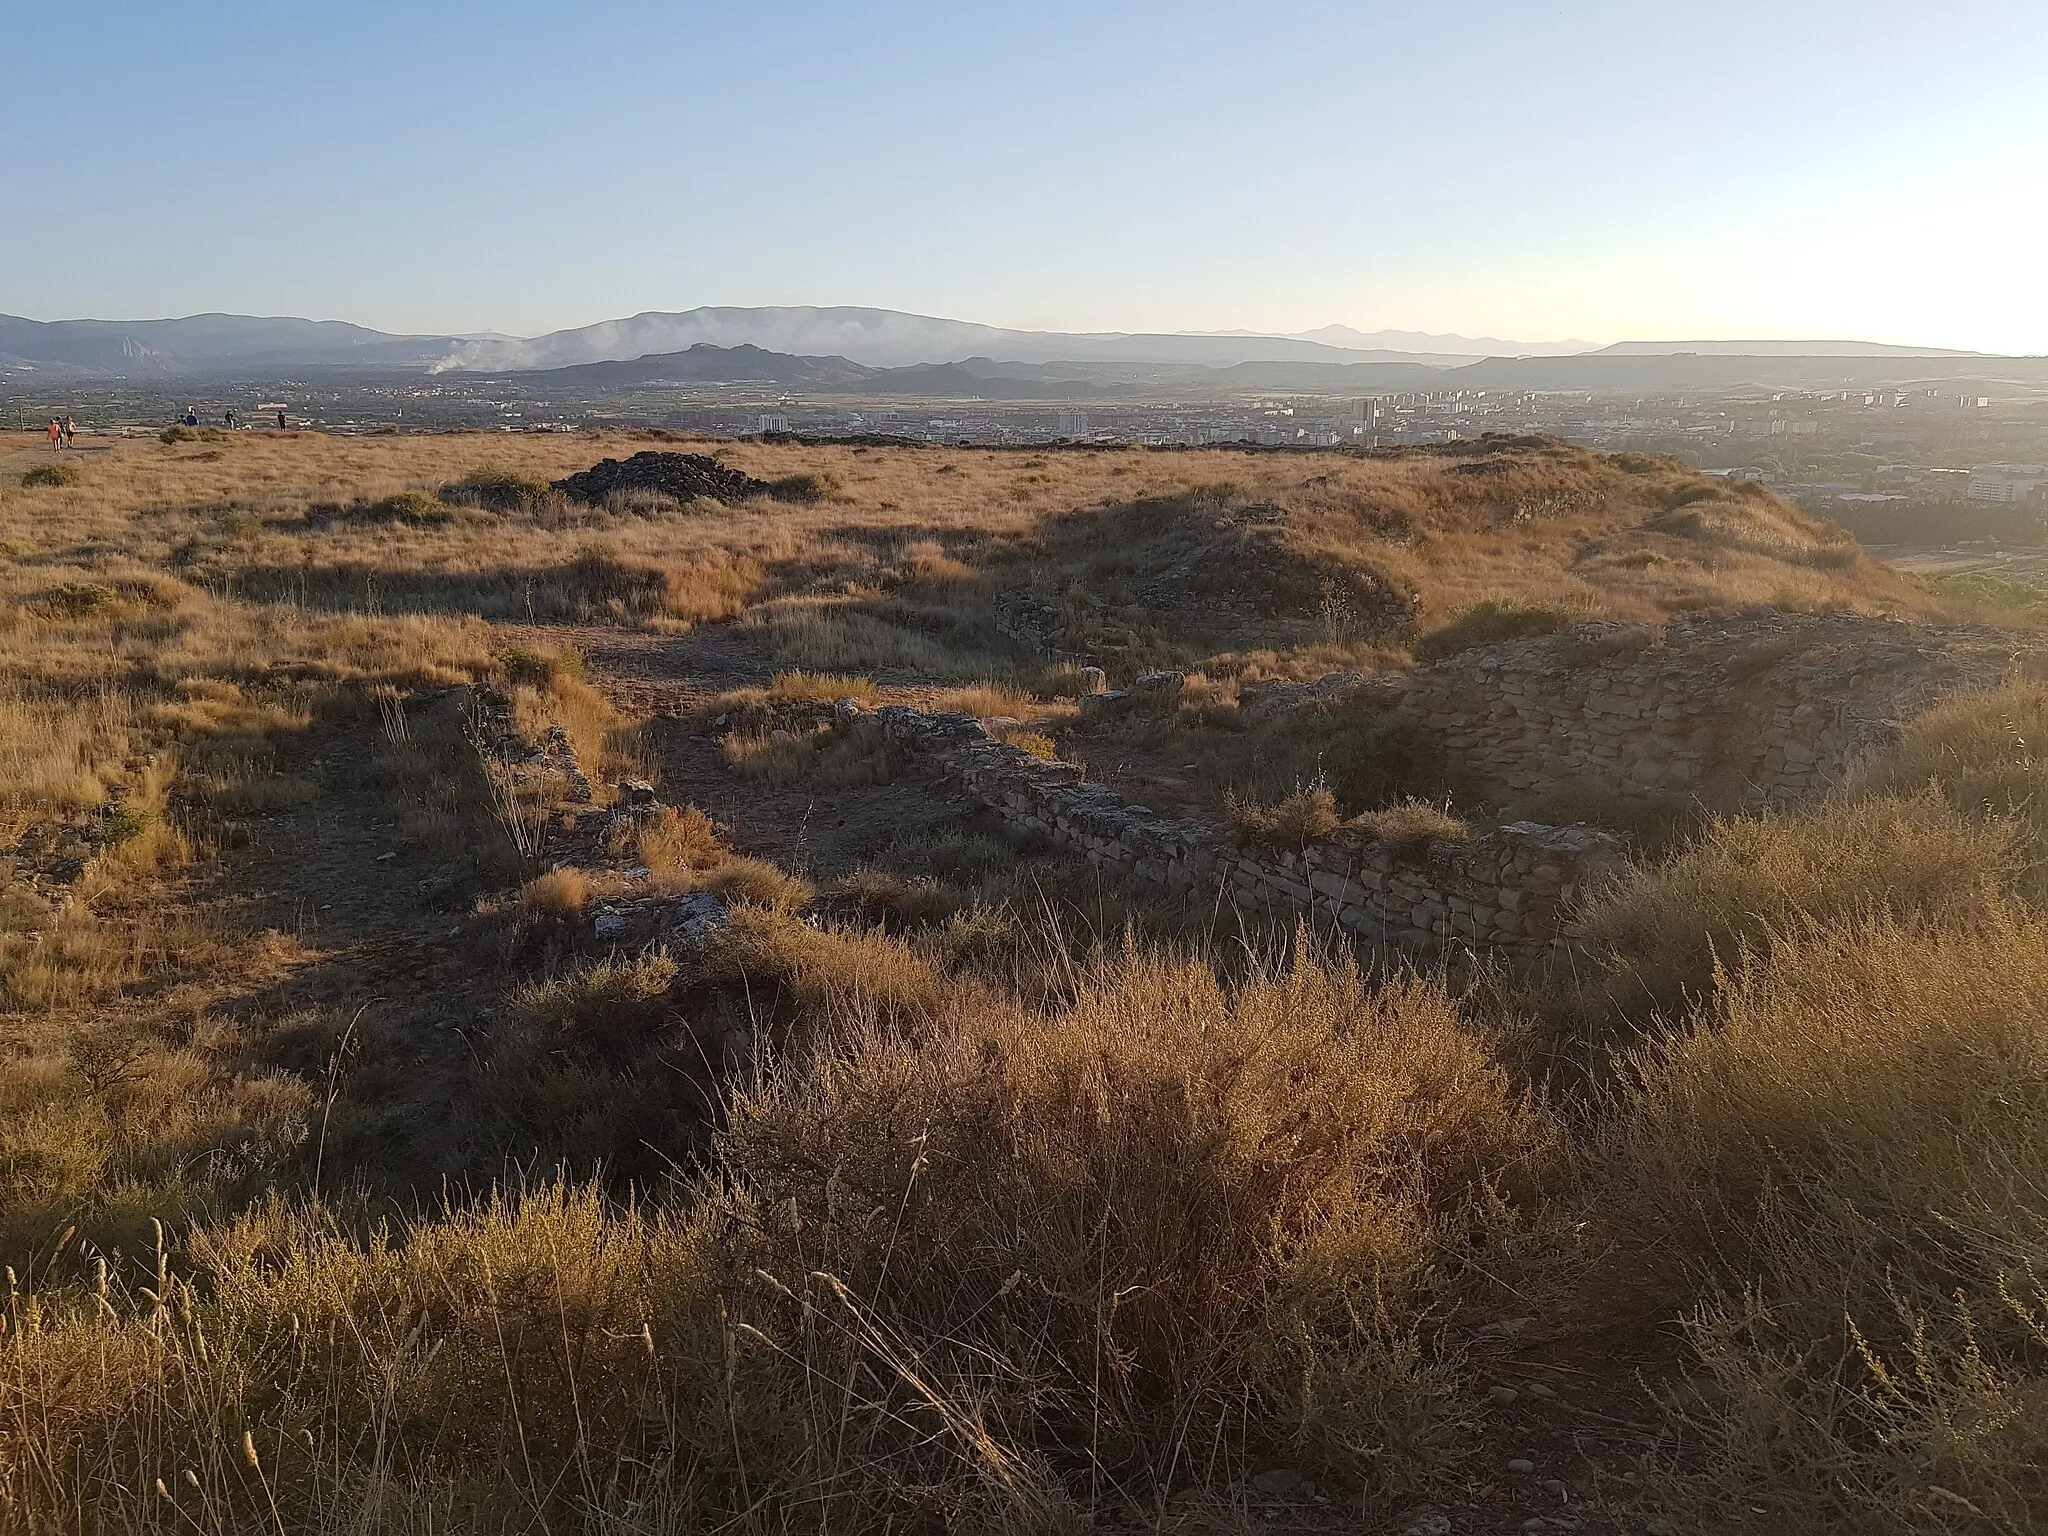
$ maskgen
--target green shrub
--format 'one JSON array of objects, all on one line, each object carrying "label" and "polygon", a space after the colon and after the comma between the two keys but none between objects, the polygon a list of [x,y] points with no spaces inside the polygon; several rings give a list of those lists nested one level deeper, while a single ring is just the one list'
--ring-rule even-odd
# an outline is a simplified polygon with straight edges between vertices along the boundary
[{"label": "green shrub", "polygon": [[524,476],[514,471],[499,469],[481,469],[441,488],[440,498],[443,502],[460,505],[471,505],[494,511],[518,511],[533,499],[546,495],[553,487],[546,478]]},{"label": "green shrub", "polygon": [[585,669],[585,658],[581,650],[572,645],[565,645],[552,652],[516,647],[508,648],[498,654],[498,664],[509,685],[547,689],[563,679],[582,679]]},{"label": "green shrub", "polygon": [[838,490],[838,483],[832,476],[810,473],[798,473],[769,481],[769,493],[775,500],[801,504],[813,504],[825,500]]},{"label": "green shrub", "polygon": [[21,485],[25,488],[52,488],[76,485],[81,477],[78,465],[68,462],[41,464],[34,466],[22,476]]},{"label": "green shrub", "polygon": [[430,493],[415,491],[406,491],[382,498],[368,505],[360,514],[369,520],[386,520],[418,525],[446,523],[452,519],[452,510]]},{"label": "green shrub", "polygon": [[109,809],[102,817],[101,828],[108,843],[119,845],[140,836],[153,824],[154,818],[149,808],[133,805],[123,805]]}]

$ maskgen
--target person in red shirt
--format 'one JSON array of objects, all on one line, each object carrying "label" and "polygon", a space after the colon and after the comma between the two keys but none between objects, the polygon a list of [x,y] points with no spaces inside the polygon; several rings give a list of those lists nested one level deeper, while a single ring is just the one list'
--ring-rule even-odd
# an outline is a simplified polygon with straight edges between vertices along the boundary
[{"label": "person in red shirt", "polygon": [[55,450],[59,448],[62,429],[57,418],[51,418],[48,427],[48,434],[51,447]]}]

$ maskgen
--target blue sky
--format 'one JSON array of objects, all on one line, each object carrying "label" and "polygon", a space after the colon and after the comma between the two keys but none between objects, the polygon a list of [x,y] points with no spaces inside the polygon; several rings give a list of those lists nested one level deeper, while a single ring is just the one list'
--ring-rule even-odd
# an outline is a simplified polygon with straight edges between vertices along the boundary
[{"label": "blue sky", "polygon": [[1847,336],[2002,350],[2048,349],[2048,0],[1431,3],[770,4],[288,3],[266,7],[143,5],[12,9],[0,126],[17,166],[0,233],[0,310],[43,318],[231,311],[340,317],[393,330],[534,332],[650,309],[761,303],[869,304],[1013,325],[1087,329],[1307,328],[1332,322],[1520,338]]}]

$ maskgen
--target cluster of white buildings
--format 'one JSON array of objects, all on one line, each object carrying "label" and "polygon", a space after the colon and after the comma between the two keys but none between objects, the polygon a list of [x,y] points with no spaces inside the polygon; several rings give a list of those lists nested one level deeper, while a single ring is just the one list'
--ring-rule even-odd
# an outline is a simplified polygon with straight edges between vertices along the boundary
[{"label": "cluster of white buildings", "polygon": [[2021,464],[1992,464],[1975,467],[1971,472],[1967,495],[1973,501],[2010,504],[2026,502],[2042,494],[2048,486],[2048,466]]}]

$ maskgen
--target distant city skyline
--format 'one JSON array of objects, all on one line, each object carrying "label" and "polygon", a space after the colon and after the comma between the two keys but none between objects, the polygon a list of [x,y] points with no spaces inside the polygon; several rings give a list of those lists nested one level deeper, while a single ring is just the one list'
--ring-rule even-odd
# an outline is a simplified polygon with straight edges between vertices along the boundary
[{"label": "distant city skyline", "polygon": [[284,9],[253,19],[120,2],[95,14],[91,49],[53,47],[9,81],[0,126],[26,165],[0,231],[0,311],[37,318],[142,319],[217,311],[341,319],[391,332],[533,335],[637,313],[719,305],[868,305],[1023,330],[1295,334],[1330,326],[1549,341],[1838,338],[2007,353],[2048,353],[2048,292],[2037,274],[2048,228],[2048,8],[2033,0],[1958,0],[1936,16],[1899,0],[1734,0],[1715,6],[1600,0],[1546,7],[1496,0],[1432,8],[1310,0],[1281,12],[1211,1],[980,9],[923,4],[598,4],[570,14],[524,0]]}]

